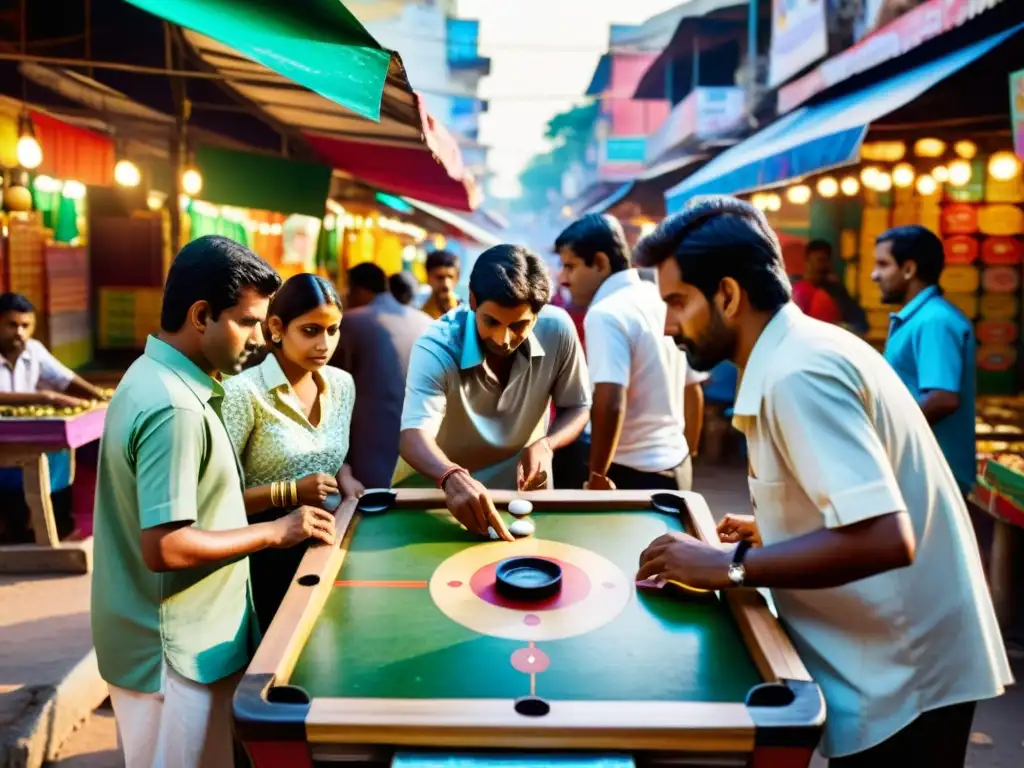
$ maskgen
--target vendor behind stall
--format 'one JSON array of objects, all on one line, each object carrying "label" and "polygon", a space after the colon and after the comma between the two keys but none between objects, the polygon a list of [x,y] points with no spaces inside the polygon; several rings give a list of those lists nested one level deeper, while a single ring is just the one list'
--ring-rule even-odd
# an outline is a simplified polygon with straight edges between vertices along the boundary
[{"label": "vendor behind stall", "polygon": [[[35,306],[23,295],[8,292],[0,295],[0,406],[52,406],[57,408],[82,405],[89,400],[107,400],[106,393],[78,376],[54,357],[41,342],[32,338],[36,322]],[[0,469],[0,495],[12,497],[2,499],[7,510],[0,521],[0,531],[6,528],[8,535],[16,535],[18,524],[13,518],[27,517],[27,510],[23,510],[21,470],[16,468]],[[60,491],[70,485],[70,454],[67,450],[48,453],[52,492]],[[82,504],[73,501],[77,518],[91,508],[92,488],[82,488]],[[59,499],[55,499],[57,509],[62,506]]]}]

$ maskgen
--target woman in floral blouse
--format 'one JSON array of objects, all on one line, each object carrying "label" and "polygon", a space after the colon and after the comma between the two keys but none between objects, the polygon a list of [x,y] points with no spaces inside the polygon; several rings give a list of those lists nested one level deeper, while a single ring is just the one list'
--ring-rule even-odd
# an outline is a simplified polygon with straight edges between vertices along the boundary
[{"label": "woman in floral blouse", "polygon": [[[347,372],[327,365],[337,346],[342,315],[340,298],[328,279],[302,273],[287,280],[272,300],[268,313],[269,347],[263,361],[226,381],[222,416],[244,472],[246,508],[252,522],[278,518],[299,505],[314,505],[333,511],[343,498],[360,496],[364,489],[345,463],[355,396],[354,380]],[[265,633],[287,590],[304,553],[305,546],[284,550],[267,549],[250,557],[254,603],[261,628]]]}]

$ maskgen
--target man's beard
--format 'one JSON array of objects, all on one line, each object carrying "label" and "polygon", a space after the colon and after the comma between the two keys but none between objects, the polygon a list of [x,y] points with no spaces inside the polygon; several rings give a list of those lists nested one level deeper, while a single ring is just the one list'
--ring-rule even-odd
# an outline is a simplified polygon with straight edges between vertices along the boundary
[{"label": "man's beard", "polygon": [[698,339],[694,340],[679,334],[673,337],[677,347],[686,354],[690,367],[699,372],[707,372],[723,362],[733,358],[735,350],[735,333],[728,328],[716,308],[712,308],[710,321],[708,326]]},{"label": "man's beard", "polygon": [[907,291],[905,286],[902,288],[895,288],[888,291],[882,290],[881,300],[883,304],[890,305],[899,305],[904,303]]}]

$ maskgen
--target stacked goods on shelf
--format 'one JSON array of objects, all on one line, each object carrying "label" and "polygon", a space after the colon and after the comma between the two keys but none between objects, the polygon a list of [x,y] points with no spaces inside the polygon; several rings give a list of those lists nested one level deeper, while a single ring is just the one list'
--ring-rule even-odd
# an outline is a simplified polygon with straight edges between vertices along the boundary
[{"label": "stacked goods on shelf", "polygon": [[101,287],[98,292],[99,323],[97,344],[102,348],[111,349],[144,349],[148,335],[155,334],[159,331],[162,300],[162,288],[127,287]]},{"label": "stacked goods on shelf", "polygon": [[45,340],[47,332],[45,309],[46,303],[46,287],[44,254],[45,232],[40,214],[37,212],[12,214],[8,223],[7,260],[8,285],[7,290],[24,295],[37,309],[36,337]]},{"label": "stacked goods on shelf", "polygon": [[51,243],[46,246],[44,255],[47,302],[46,306],[48,337],[46,341],[52,353],[67,366],[77,368],[92,360],[92,348],[88,251],[84,248]]},{"label": "stacked goods on shelf", "polygon": [[872,342],[884,342],[888,334],[890,314],[896,308],[882,304],[881,288],[871,279],[874,263],[875,242],[880,235],[892,226],[892,211],[883,205],[885,198],[877,194],[867,194],[866,204],[862,212],[859,249],[860,263],[857,271],[859,275],[859,289],[856,294],[866,314],[869,327],[867,339]]}]

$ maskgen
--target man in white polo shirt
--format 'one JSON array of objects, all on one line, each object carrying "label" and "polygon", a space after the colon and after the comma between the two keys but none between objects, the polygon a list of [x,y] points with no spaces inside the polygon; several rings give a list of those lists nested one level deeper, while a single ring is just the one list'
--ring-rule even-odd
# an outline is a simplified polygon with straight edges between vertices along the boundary
[{"label": "man in white polo shirt", "polygon": [[623,229],[615,218],[600,214],[587,214],[559,234],[554,244],[562,263],[560,282],[571,291],[574,306],[588,307],[584,321],[587,361],[594,390],[591,414],[587,487],[594,490],[619,489],[691,490],[692,484],[691,454],[699,439],[700,413],[688,423],[684,416],[684,400],[700,407],[703,401],[699,383],[707,377],[690,369],[684,355],[664,333],[666,310],[655,283],[642,279],[633,265]]},{"label": "man in white polo shirt", "polygon": [[718,527],[721,538],[738,546],[709,546],[683,534],[669,534],[654,541],[642,555],[638,578],[659,577],[710,589],[770,587],[780,617],[827,701],[827,720],[822,749],[834,768],[893,765],[959,768],[963,765],[976,701],[999,696],[1012,678],[985,580],[971,523],[955,478],[920,408],[894,371],[873,348],[843,329],[809,318],[793,304],[777,237],[759,210],[731,197],[710,197],[667,219],[635,248],[638,263],[658,266],[660,290],[668,305],[668,329],[699,371],[729,359],[742,370],[735,406],[735,424],[747,436],[754,517],[727,516]]}]

